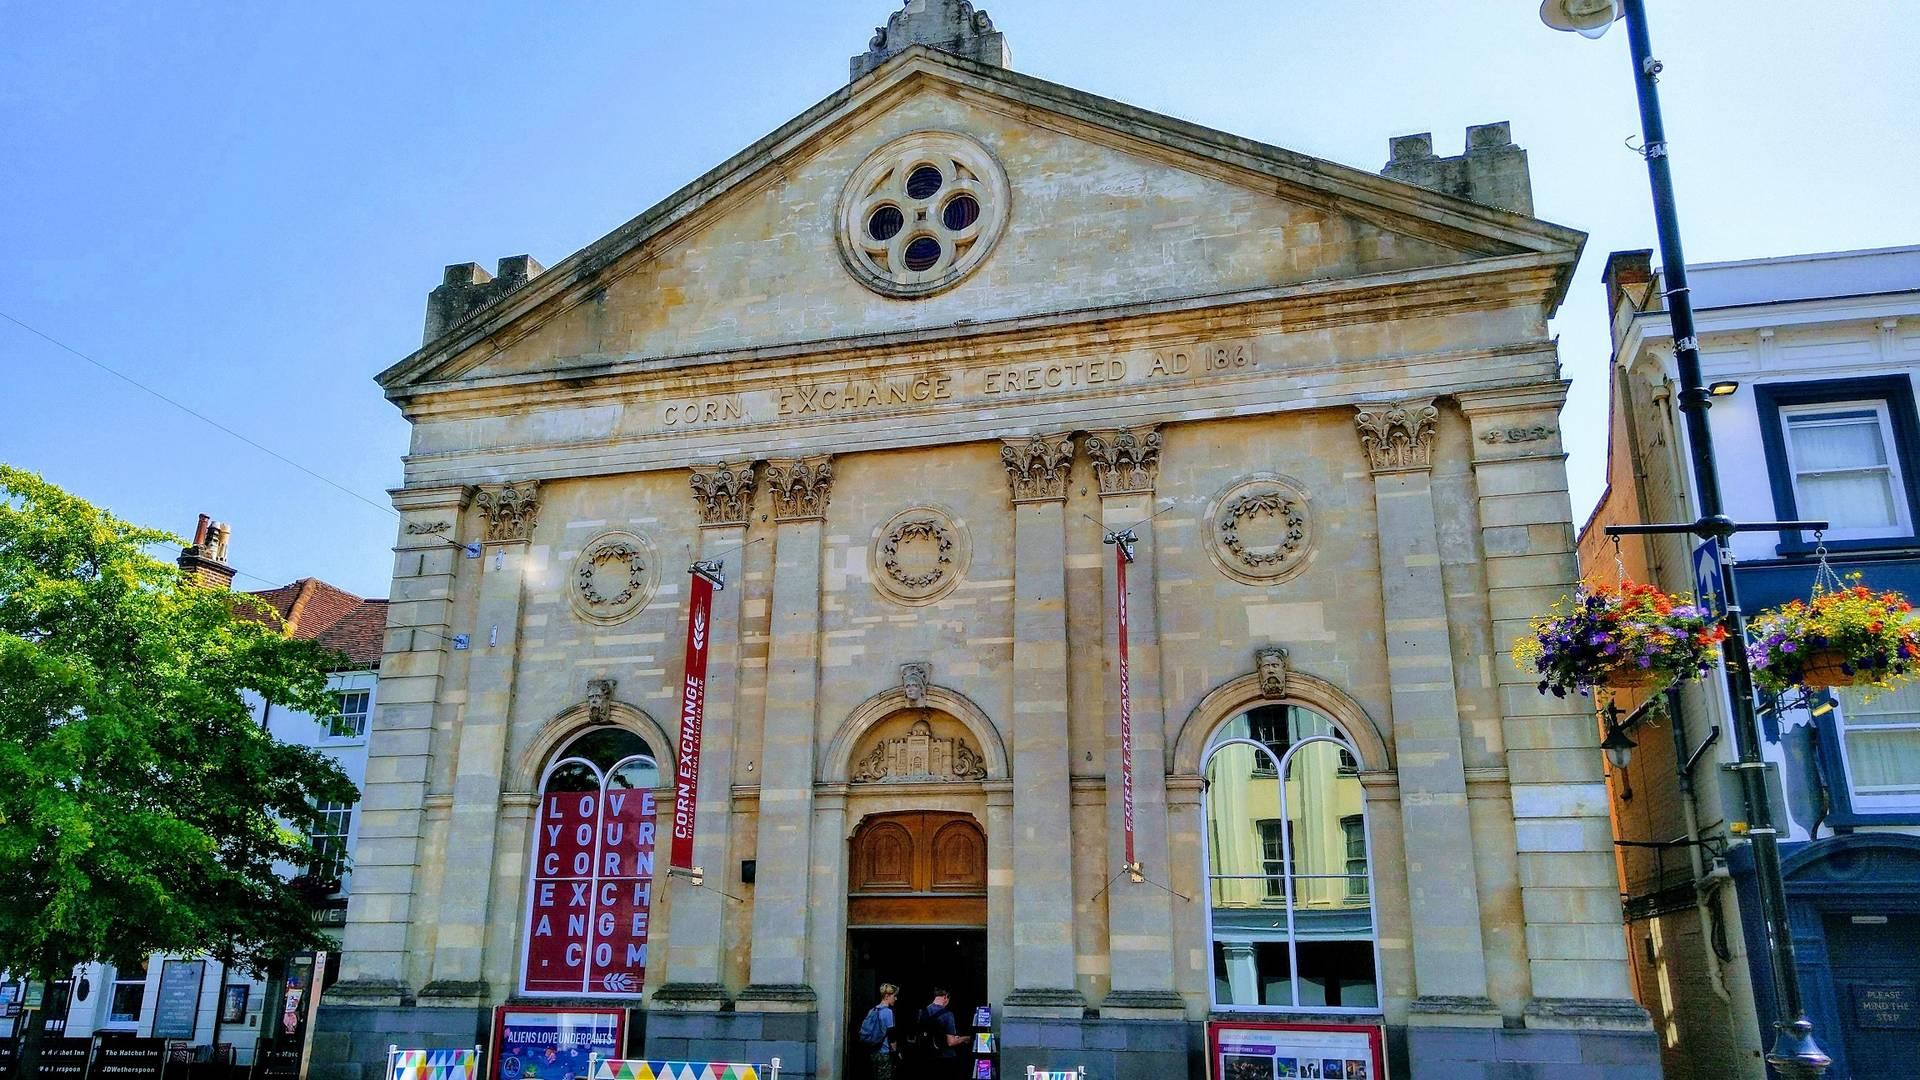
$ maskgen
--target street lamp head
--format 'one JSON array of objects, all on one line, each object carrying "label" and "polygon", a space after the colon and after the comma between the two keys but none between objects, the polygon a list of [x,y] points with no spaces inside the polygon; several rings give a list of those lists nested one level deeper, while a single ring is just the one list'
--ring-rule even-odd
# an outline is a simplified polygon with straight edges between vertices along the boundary
[{"label": "street lamp head", "polygon": [[1620,726],[1609,727],[1608,732],[1600,745],[1609,762],[1618,770],[1625,770],[1629,765],[1632,752],[1637,745]]},{"label": "street lamp head", "polygon": [[1740,382],[1731,380],[1721,380],[1710,384],[1707,389],[1710,396],[1717,397],[1730,396],[1739,390]]},{"label": "street lamp head", "polygon": [[1543,0],[1540,11],[1541,20],[1549,27],[1558,30],[1576,32],[1590,39],[1597,39],[1604,35],[1613,22],[1625,13],[1620,0]]}]

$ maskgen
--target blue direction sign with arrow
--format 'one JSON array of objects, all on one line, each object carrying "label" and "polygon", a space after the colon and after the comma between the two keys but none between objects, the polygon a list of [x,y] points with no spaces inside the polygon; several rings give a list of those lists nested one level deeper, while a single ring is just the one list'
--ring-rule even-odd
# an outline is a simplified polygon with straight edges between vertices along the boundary
[{"label": "blue direction sign with arrow", "polygon": [[1724,617],[1726,613],[1725,597],[1721,593],[1722,569],[1721,554],[1718,539],[1708,538],[1696,546],[1692,554],[1692,563],[1696,604],[1716,617]]}]

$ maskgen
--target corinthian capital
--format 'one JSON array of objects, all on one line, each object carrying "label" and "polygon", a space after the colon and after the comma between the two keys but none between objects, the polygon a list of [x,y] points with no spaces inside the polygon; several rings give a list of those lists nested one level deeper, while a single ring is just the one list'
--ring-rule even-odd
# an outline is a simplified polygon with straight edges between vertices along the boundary
[{"label": "corinthian capital", "polygon": [[764,480],[773,494],[773,515],[776,522],[824,518],[828,503],[833,474],[831,454],[802,458],[774,459],[768,461]]},{"label": "corinthian capital", "polygon": [[693,468],[690,480],[691,490],[699,506],[703,526],[745,525],[749,518],[758,476],[754,463],[749,461]]},{"label": "corinthian capital", "polygon": [[1360,441],[1373,473],[1431,469],[1434,434],[1439,413],[1431,397],[1392,403],[1363,404],[1357,407],[1356,424]]},{"label": "corinthian capital", "polygon": [[1157,424],[1138,428],[1087,432],[1084,444],[1093,467],[1101,496],[1154,492],[1162,440]]},{"label": "corinthian capital", "polygon": [[1002,460],[1008,474],[1013,503],[1062,500],[1066,497],[1074,451],[1074,440],[1065,433],[1003,439]]},{"label": "corinthian capital", "polygon": [[481,489],[474,497],[474,505],[482,512],[484,523],[483,539],[487,542],[529,541],[536,526],[539,506],[538,481],[530,481],[523,484]]}]

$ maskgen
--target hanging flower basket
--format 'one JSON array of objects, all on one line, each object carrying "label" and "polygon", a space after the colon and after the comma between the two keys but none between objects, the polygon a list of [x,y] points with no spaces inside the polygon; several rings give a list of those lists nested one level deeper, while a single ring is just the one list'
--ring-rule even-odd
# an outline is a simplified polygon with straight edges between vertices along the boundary
[{"label": "hanging flower basket", "polygon": [[1755,685],[1777,695],[1796,688],[1871,687],[1887,690],[1920,675],[1920,623],[1913,618],[1913,605],[1897,591],[1876,592],[1858,584],[1861,574],[1854,573],[1839,587],[1817,585],[1809,602],[1797,600],[1759,613],[1750,625],[1747,660]]},{"label": "hanging flower basket", "polygon": [[1687,597],[1667,594],[1656,586],[1623,581],[1619,586],[1587,583],[1530,623],[1532,633],[1515,641],[1512,651],[1516,665],[1539,676],[1538,691],[1564,698],[1569,691],[1586,693],[1596,686],[1611,689],[1648,688],[1702,675],[1712,664],[1715,647],[1726,637],[1725,631]]}]

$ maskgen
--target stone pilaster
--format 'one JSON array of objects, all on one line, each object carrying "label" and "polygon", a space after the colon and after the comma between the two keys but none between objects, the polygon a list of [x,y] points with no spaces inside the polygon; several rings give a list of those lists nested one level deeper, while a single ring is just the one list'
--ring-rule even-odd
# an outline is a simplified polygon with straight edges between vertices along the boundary
[{"label": "stone pilaster", "polygon": [[369,733],[367,770],[361,799],[358,841],[354,853],[354,898],[344,932],[341,980],[328,993],[329,1001],[396,1006],[411,987],[406,955],[425,829],[424,809],[434,716],[453,639],[453,585],[461,549],[456,540],[460,518],[472,496],[472,488],[454,486],[395,490],[391,497],[403,520],[394,549],[395,567],[388,608],[377,708]]},{"label": "stone pilaster", "polygon": [[1360,406],[1355,419],[1364,459],[1373,476],[1391,704],[1410,904],[1416,1023],[1497,1025],[1501,1019],[1489,998],[1459,712],[1431,476],[1438,411],[1431,398]]},{"label": "stone pilaster", "polygon": [[[1128,570],[1130,680],[1135,854],[1147,881],[1132,881],[1124,871],[1123,791],[1118,723],[1117,668],[1108,681],[1109,742],[1107,796],[1110,820],[1107,876],[1119,875],[1108,891],[1111,987],[1101,1006],[1101,1017],[1163,1019],[1184,1007],[1175,989],[1171,897],[1165,886],[1170,874],[1165,758],[1165,720],[1162,694],[1154,530],[1144,523],[1152,516],[1162,437],[1156,426],[1088,432],[1083,443],[1100,492],[1102,526],[1110,532],[1135,527],[1134,560]],[[1105,603],[1104,647],[1109,660],[1117,663],[1117,576],[1112,547],[1101,549]]]},{"label": "stone pilaster", "polygon": [[808,979],[808,939],[812,915],[809,888],[819,665],[824,516],[831,492],[832,457],[824,456],[768,461],[764,481],[772,500],[775,527],[774,558],[757,842],[757,868],[751,928],[750,984],[739,996],[738,1007],[745,1010],[811,1012],[816,998]]},{"label": "stone pilaster", "polygon": [[722,978],[726,896],[722,893],[731,863],[729,818],[738,703],[744,582],[743,555],[759,472],[751,461],[694,468],[689,483],[701,521],[699,560],[720,563],[726,586],[713,594],[710,619],[700,787],[696,795],[697,826],[692,862],[711,878],[697,886],[682,876],[669,880],[673,907],[664,978],[651,999],[656,1007],[717,1010],[725,997]]},{"label": "stone pilaster", "polygon": [[[1620,919],[1608,800],[1592,703],[1583,698],[1561,700],[1536,692],[1536,678],[1500,656],[1493,665],[1500,701],[1521,884],[1530,979],[1535,1003],[1527,1012],[1528,1027],[1599,1026],[1645,1028],[1645,1014],[1633,1002]],[[1456,395],[1471,427],[1479,517],[1495,650],[1502,655],[1528,628],[1528,621],[1573,589],[1578,578],[1559,424],[1566,384],[1547,384]]]},{"label": "stone pilaster", "polygon": [[1070,835],[1070,814],[1061,787],[1070,771],[1065,566],[1065,499],[1075,445],[1068,434],[1005,440],[1002,449],[1014,511],[1014,714],[1012,726],[1012,935],[1013,988],[1005,1004],[1028,1014],[1079,1013],[1085,1001],[1074,985],[1073,905],[1061,902],[1061,884],[1072,880],[1060,839]]},{"label": "stone pilaster", "polygon": [[817,995],[817,1011],[815,1019],[815,1062],[841,1061],[841,1046],[846,1034],[844,1019],[847,1014],[846,957],[847,930],[845,898],[848,867],[847,793],[843,785],[819,793],[812,802],[813,834],[817,840],[810,868],[812,896],[823,898],[813,913],[812,931],[809,936],[810,970]]},{"label": "stone pilaster", "polygon": [[516,664],[526,558],[540,508],[537,484],[482,489],[473,500],[483,519],[479,595],[470,636],[472,650],[467,677],[468,700],[459,729],[432,980],[421,993],[449,1004],[484,1004],[488,998],[482,967]]}]

